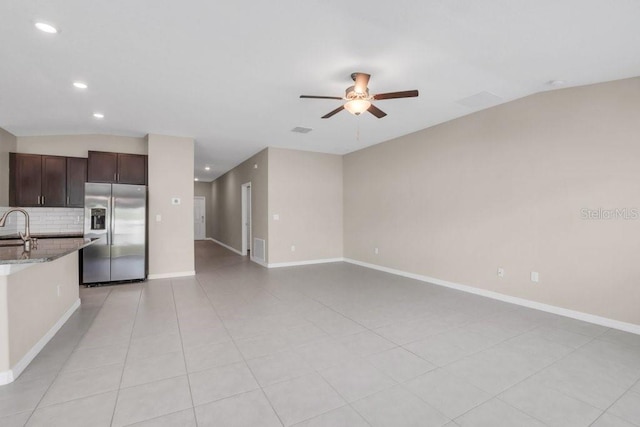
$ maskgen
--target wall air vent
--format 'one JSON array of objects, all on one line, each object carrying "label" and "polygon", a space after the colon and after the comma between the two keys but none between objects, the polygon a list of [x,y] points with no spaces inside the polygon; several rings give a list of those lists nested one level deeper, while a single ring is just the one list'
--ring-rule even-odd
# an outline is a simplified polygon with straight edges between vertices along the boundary
[{"label": "wall air vent", "polygon": [[497,105],[504,101],[502,97],[486,91],[482,91],[474,95],[458,100],[457,103],[459,104],[473,109],[486,108]]},{"label": "wall air vent", "polygon": [[251,253],[251,257],[255,260],[262,262],[266,262],[265,252],[266,252],[266,243],[264,239],[254,238],[253,241],[253,250]]},{"label": "wall air vent", "polygon": [[292,132],[305,134],[311,132],[312,130],[311,128],[301,127],[296,127],[291,130]]}]

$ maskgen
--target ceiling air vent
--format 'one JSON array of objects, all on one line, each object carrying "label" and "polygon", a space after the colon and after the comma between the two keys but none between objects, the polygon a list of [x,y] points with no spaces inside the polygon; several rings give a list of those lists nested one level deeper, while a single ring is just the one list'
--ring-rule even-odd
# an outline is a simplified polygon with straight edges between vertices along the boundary
[{"label": "ceiling air vent", "polygon": [[301,127],[296,127],[291,130],[292,132],[305,134],[311,132],[312,130],[311,128]]},{"label": "ceiling air vent", "polygon": [[498,104],[503,102],[503,98],[499,96],[492,93],[486,91],[482,91],[474,95],[458,100],[457,103],[464,106],[475,109],[480,108],[487,108]]}]

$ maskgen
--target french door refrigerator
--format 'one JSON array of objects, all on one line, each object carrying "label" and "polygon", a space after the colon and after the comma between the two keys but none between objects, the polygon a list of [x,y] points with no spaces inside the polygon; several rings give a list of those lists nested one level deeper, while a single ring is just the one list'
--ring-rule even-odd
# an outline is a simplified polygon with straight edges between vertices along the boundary
[{"label": "french door refrigerator", "polygon": [[143,280],[146,278],[146,204],[147,190],[145,185],[134,185],[99,183],[85,183],[85,213],[84,234],[85,238],[97,238],[96,242],[83,249],[83,283],[89,285],[109,282]]}]

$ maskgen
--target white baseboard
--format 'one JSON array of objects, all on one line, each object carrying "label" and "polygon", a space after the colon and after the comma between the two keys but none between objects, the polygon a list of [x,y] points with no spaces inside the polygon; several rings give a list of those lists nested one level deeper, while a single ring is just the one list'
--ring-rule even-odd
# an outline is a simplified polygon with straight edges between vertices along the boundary
[{"label": "white baseboard", "polygon": [[239,255],[245,256],[243,255],[241,251],[239,251],[236,249],[213,238],[209,237],[208,236],[207,240],[210,240],[219,245]]},{"label": "white baseboard", "polygon": [[317,264],[329,263],[340,262],[344,261],[344,258],[340,257],[340,258],[319,259],[311,260],[307,260],[294,262],[272,263],[265,265],[269,268],[279,268],[284,267],[299,266]]},{"label": "white baseboard", "polygon": [[595,324],[631,333],[640,335],[640,325],[625,322],[551,305],[499,293],[471,286],[459,284],[431,277],[407,272],[360,261],[348,258],[344,258],[345,262],[421,281],[478,295],[526,307],[559,315]]},{"label": "white baseboard", "polygon": [[255,263],[256,263],[261,266],[267,268],[269,268],[269,265],[265,262],[257,259],[252,256],[250,256],[250,260]]},{"label": "white baseboard", "polygon": [[165,279],[170,278],[186,277],[190,276],[193,276],[197,273],[194,271],[186,271],[184,272],[163,273],[161,274],[149,274],[147,278],[149,280]]},{"label": "white baseboard", "polygon": [[23,356],[21,360],[8,371],[0,372],[0,385],[4,385],[13,382],[27,367],[31,362],[40,352],[44,347],[55,335],[71,316],[81,305],[81,300],[78,298],[73,304],[60,318],[42,338]]}]

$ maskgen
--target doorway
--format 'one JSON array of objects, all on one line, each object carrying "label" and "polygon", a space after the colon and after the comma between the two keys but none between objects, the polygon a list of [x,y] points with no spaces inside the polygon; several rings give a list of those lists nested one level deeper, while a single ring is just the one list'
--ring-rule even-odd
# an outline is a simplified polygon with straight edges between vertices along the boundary
[{"label": "doorway", "polygon": [[205,197],[196,196],[194,199],[194,240],[202,240],[206,239],[206,201]]},{"label": "doorway", "polygon": [[252,246],[251,244],[252,240],[252,230],[251,207],[252,198],[251,197],[251,182],[249,182],[241,185],[241,191],[242,219],[242,255],[246,256],[250,253]]}]

